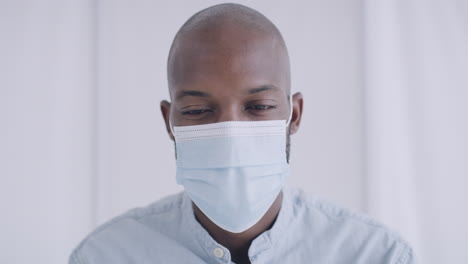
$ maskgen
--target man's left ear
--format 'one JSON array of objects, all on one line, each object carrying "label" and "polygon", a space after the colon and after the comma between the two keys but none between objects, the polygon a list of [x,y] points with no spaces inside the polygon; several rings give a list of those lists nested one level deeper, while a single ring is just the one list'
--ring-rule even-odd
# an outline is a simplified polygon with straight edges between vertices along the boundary
[{"label": "man's left ear", "polygon": [[292,98],[293,110],[290,123],[290,134],[294,134],[299,130],[301,118],[302,117],[303,105],[303,95],[299,92],[294,94]]}]

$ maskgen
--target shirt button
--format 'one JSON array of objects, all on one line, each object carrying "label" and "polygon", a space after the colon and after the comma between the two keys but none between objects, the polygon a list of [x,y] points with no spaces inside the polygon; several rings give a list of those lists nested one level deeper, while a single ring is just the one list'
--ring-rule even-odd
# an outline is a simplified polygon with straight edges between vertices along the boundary
[{"label": "shirt button", "polygon": [[216,247],[213,251],[214,256],[218,258],[222,258],[224,256],[224,252],[223,249],[222,249],[218,247]]}]

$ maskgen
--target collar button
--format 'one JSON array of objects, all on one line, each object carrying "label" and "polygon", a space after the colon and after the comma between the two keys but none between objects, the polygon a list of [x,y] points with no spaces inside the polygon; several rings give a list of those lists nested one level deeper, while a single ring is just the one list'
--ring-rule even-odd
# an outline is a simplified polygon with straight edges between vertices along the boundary
[{"label": "collar button", "polygon": [[222,258],[224,256],[224,252],[222,248],[216,247],[213,251],[213,255],[218,258]]}]

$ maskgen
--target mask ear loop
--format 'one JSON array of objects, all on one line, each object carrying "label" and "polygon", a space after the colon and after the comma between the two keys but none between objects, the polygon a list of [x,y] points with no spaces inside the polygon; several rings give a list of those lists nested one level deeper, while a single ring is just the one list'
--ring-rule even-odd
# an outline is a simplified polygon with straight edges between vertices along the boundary
[{"label": "mask ear loop", "polygon": [[289,116],[287,122],[285,126],[287,128],[289,125],[290,124],[293,112],[293,106],[292,95],[289,96],[290,111]]},{"label": "mask ear loop", "polygon": [[177,161],[177,143],[175,133],[173,129],[171,118],[169,115],[169,124],[170,130],[174,138],[175,152],[175,158]]},{"label": "mask ear loop", "polygon": [[172,124],[171,117],[169,117],[169,122],[170,130],[174,138],[175,138],[175,135]]}]

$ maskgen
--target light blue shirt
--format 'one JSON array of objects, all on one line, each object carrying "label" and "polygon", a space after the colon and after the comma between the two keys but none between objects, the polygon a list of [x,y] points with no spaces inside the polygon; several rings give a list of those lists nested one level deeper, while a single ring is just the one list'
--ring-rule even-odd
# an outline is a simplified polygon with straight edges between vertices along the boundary
[{"label": "light blue shirt", "polygon": [[[267,263],[283,263],[352,264],[364,263],[375,264],[400,264],[415,263],[411,248],[396,234],[367,217],[350,212],[313,197],[309,197],[299,190],[284,188],[282,207],[272,228],[264,232],[253,241],[249,250],[249,256],[252,264]],[[191,201],[187,194],[183,192],[165,198],[146,207],[134,209],[108,222],[95,230],[76,248],[70,257],[69,264],[114,264],[133,263],[138,264],[175,263],[232,263],[229,250],[215,241],[195,219]]]}]

